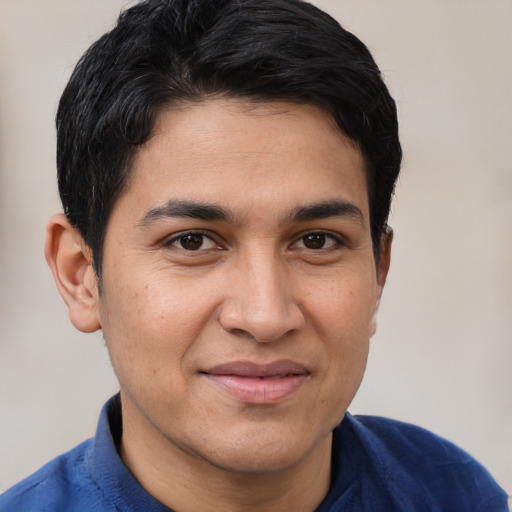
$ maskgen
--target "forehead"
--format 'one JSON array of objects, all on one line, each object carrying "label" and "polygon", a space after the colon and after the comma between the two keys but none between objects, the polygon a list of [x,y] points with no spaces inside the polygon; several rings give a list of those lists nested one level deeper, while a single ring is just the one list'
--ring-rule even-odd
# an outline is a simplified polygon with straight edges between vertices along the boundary
[{"label": "forehead", "polygon": [[219,99],[179,105],[162,112],[157,120],[152,137],[138,150],[133,163],[131,179],[125,195],[141,204],[157,206],[159,202],[182,198],[198,201],[221,202],[248,212],[256,205],[295,207],[294,203],[326,200],[326,195],[343,196],[328,198],[348,200],[357,198],[361,211],[368,210],[365,166],[361,153],[356,144],[341,133],[331,116],[317,107],[286,102],[252,102],[245,99]]}]

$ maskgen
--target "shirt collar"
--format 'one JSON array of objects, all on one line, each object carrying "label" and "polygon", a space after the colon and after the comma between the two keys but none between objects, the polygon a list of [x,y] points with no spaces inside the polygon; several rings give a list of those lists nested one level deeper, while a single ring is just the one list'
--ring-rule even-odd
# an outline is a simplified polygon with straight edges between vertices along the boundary
[{"label": "shirt collar", "polygon": [[86,460],[89,475],[102,492],[106,500],[114,503],[118,510],[125,512],[134,512],[142,510],[146,512],[167,512],[171,510],[152,497],[139,483],[124,464],[118,453],[118,448],[122,435],[121,402],[119,393],[106,402],[101,412],[95,436]]}]

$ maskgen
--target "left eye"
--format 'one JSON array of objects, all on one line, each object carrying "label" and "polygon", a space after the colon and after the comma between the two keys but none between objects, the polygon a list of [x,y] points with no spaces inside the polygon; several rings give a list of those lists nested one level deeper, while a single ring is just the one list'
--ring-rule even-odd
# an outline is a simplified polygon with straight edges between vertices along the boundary
[{"label": "left eye", "polygon": [[340,241],[332,235],[324,233],[309,233],[309,234],[302,236],[294,245],[295,248],[307,249],[314,250],[327,249],[335,246],[340,244]]},{"label": "left eye", "polygon": [[171,246],[188,251],[194,251],[210,249],[218,247],[218,245],[209,237],[201,233],[185,233],[180,235],[173,238],[167,245]]}]

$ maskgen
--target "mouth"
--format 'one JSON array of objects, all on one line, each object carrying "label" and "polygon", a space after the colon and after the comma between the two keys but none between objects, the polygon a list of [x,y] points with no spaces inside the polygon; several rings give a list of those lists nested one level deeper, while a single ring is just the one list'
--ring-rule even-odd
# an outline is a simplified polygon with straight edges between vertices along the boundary
[{"label": "mouth", "polygon": [[201,372],[211,383],[240,401],[247,404],[274,404],[282,402],[294,395],[310,375],[308,370],[300,364],[290,361],[278,361],[263,365],[242,361],[224,364],[213,367],[205,371]]}]

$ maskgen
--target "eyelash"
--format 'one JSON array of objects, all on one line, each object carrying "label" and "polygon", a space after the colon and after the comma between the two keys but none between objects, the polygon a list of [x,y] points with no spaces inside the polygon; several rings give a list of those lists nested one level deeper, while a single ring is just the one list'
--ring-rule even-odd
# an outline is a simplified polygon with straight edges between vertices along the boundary
[{"label": "eyelash", "polygon": [[304,239],[308,237],[324,237],[324,245],[330,239],[333,243],[327,247],[312,248],[304,247],[299,248],[303,250],[320,251],[324,251],[337,248],[342,247],[347,245],[341,237],[330,232],[322,231],[311,231],[301,235],[292,245],[292,246],[302,241],[304,244]]},{"label": "eyelash", "polygon": [[[311,231],[303,234],[294,241],[290,246],[291,249],[298,250],[325,251],[330,249],[342,247],[347,245],[345,241],[338,235],[329,232],[321,231]],[[163,246],[169,248],[174,248],[188,252],[200,252],[201,246],[205,243],[205,239],[207,239],[217,246],[218,250],[220,243],[219,245],[209,232],[197,231],[188,231],[179,233],[163,243]],[[324,237],[323,246],[330,239],[333,243],[327,247],[321,247],[313,248],[305,246],[305,239],[308,237]],[[201,237],[200,244],[196,249],[188,249],[182,246],[178,247],[176,244],[181,240],[183,245],[183,240],[187,237],[192,237],[197,236]],[[292,247],[300,242],[304,243],[304,247]]]},{"label": "eyelash", "polygon": [[207,239],[213,243],[219,248],[219,245],[210,234],[205,232],[199,231],[186,231],[173,236],[171,239],[164,241],[163,246],[169,248],[173,248],[180,249],[186,252],[197,252],[200,250],[200,246],[197,250],[191,249],[187,249],[184,247],[177,247],[175,244],[181,240],[182,242],[186,237],[197,236],[202,237],[201,245],[205,244],[204,243],[204,239]]}]

